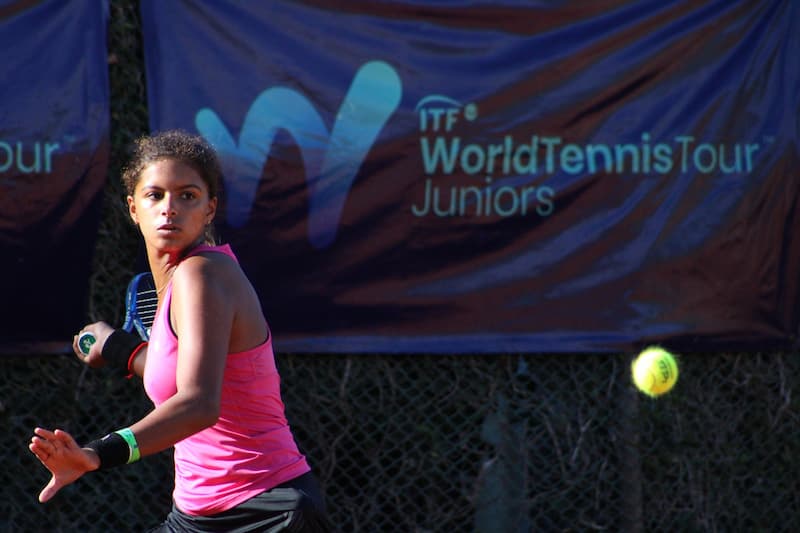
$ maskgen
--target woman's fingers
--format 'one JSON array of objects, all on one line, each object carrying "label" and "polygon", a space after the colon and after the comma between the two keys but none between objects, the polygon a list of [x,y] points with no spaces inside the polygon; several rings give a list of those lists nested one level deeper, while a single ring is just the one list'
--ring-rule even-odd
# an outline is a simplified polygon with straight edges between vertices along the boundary
[{"label": "woman's fingers", "polygon": [[40,493],[38,498],[40,503],[44,503],[52,498],[59,491],[61,487],[57,486],[56,477],[52,476],[48,484],[44,487]]},{"label": "woman's fingers", "polygon": [[53,455],[55,448],[51,441],[43,437],[35,435],[34,434],[29,445],[29,449],[43,462]]},{"label": "woman's fingers", "polygon": [[50,455],[49,452],[45,451],[41,446],[36,443],[32,442],[29,446],[29,448],[34,455],[43,463],[48,459]]},{"label": "woman's fingers", "polygon": [[44,439],[49,440],[55,440],[56,436],[55,432],[43,428],[37,427],[34,430],[34,434]]},{"label": "woman's fingers", "polygon": [[65,453],[74,451],[78,448],[77,444],[71,436],[65,431],[58,429],[52,431],[42,428],[36,427],[29,448],[39,460],[47,465],[51,459],[63,457]]},{"label": "woman's fingers", "polygon": [[92,469],[91,460],[85,451],[81,450],[70,434],[60,429],[52,431],[38,427],[34,431],[29,448],[45,467],[51,472],[52,476],[49,482],[39,494],[39,502],[47,502],[62,488],[78,479],[86,472]]},{"label": "woman's fingers", "polygon": [[55,439],[59,442],[63,443],[63,445],[69,448],[77,448],[77,444],[70,434],[60,429],[56,429],[53,433]]}]

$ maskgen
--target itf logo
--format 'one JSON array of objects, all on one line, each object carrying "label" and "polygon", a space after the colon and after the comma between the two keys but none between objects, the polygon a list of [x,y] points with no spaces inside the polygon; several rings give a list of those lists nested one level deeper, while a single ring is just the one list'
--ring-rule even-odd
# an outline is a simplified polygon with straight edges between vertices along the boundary
[{"label": "itf logo", "polygon": [[266,90],[257,97],[246,114],[237,142],[214,111],[205,107],[196,114],[195,123],[198,130],[219,152],[223,168],[228,205],[227,220],[233,227],[241,227],[249,217],[260,177],[278,130],[286,130],[298,143],[306,172],[306,181],[309,192],[309,240],[315,248],[325,248],[334,241],[344,203],[354,178],[380,131],[399,104],[402,91],[400,78],[391,66],[382,61],[373,61],[363,65],[356,74],[335,118],[332,129],[328,131],[321,116],[305,96],[286,87],[274,87]]}]

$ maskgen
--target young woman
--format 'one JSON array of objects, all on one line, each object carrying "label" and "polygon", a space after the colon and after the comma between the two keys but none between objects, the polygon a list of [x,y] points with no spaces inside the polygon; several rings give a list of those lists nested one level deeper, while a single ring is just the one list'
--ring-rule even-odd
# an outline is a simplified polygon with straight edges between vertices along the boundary
[{"label": "young woman", "polygon": [[92,368],[115,363],[142,377],[145,389],[155,408],[137,423],[80,447],[65,431],[36,428],[29,448],[53,475],[38,499],[48,501],[63,487],[88,472],[127,463],[174,446],[175,478],[172,510],[158,531],[325,531],[323,500],[305,457],[299,451],[284,415],[270,332],[254,290],[228,245],[214,246],[210,230],[217,208],[217,193],[220,169],[215,152],[203,139],[177,130],[138,139],[131,161],[123,174],[130,216],[141,232],[158,294],[158,309],[148,344],[136,336],[102,322],[89,324],[81,331],[91,331],[97,340],[84,359],[74,338],[74,352]]}]

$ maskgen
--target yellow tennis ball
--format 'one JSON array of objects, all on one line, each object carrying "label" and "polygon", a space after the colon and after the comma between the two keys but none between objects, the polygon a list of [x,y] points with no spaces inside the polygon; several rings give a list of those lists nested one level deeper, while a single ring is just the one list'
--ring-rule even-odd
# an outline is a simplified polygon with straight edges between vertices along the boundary
[{"label": "yellow tennis ball", "polygon": [[678,366],[675,358],[669,351],[657,346],[651,346],[642,351],[633,362],[631,367],[633,380],[638,389],[645,394],[652,397],[663,395],[672,389],[678,378]]}]

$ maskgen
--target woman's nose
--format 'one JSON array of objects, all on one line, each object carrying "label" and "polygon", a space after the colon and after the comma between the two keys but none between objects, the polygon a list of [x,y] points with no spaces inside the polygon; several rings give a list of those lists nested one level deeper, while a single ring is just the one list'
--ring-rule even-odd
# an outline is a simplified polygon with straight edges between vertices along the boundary
[{"label": "woman's nose", "polygon": [[175,205],[175,200],[170,196],[165,196],[162,205],[162,214],[168,216],[174,216],[177,212]]}]

